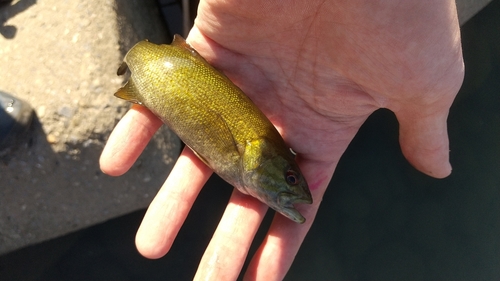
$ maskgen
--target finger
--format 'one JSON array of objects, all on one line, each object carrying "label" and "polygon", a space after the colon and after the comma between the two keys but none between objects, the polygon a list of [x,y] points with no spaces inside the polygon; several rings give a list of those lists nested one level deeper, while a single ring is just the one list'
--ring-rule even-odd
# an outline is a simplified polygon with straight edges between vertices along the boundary
[{"label": "finger", "polygon": [[251,261],[245,275],[244,280],[282,280],[285,276],[291,265],[303,241],[313,222],[319,208],[324,193],[332,176],[336,164],[326,167],[319,163],[312,163],[308,164],[304,163],[301,168],[305,174],[310,175],[307,180],[311,181],[311,193],[313,197],[313,205],[299,205],[295,207],[304,215],[307,221],[303,224],[298,224],[278,214],[276,214],[266,237]]},{"label": "finger", "polygon": [[243,265],[250,246],[263,218],[265,215],[268,207],[254,198],[243,194],[236,190],[234,190],[227,207],[215,232],[204,254],[200,263],[196,274],[194,280],[236,280],[240,272]]},{"label": "finger", "polygon": [[116,176],[122,175],[130,168],[144,149],[153,135],[160,127],[162,123],[154,114],[144,107],[137,105],[133,105],[132,107],[119,122],[111,134],[104,148],[100,158],[100,167],[103,172],[109,175]]},{"label": "finger", "polygon": [[136,246],[139,252],[144,256],[148,258],[160,258],[168,252],[178,232],[185,220],[199,192],[212,173],[211,169],[201,162],[187,146],[181,154],[167,179],[151,203],[138,230],[136,237]]},{"label": "finger", "polygon": [[158,118],[146,108],[138,105],[133,105],[132,107],[119,122],[111,134],[103,151],[100,158],[100,166],[102,171],[107,174],[114,176],[119,176],[126,172],[133,164],[144,149],[153,135],[163,123]]},{"label": "finger", "polygon": [[400,125],[400,134],[399,139],[402,151],[405,156],[412,165],[420,171],[430,176],[437,178],[443,178],[447,176],[451,173],[451,166],[449,162],[449,143],[447,129],[447,123],[448,111],[445,109],[443,113],[424,116],[420,116],[417,114],[413,114],[409,111],[405,111],[395,112]]}]

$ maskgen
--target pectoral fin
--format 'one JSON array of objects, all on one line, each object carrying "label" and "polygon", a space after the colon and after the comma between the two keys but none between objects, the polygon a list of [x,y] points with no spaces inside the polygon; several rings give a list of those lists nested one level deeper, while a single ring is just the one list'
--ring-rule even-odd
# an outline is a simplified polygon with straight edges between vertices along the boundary
[{"label": "pectoral fin", "polygon": [[263,138],[256,139],[247,141],[244,149],[243,160],[243,169],[246,171],[251,171],[258,168],[260,164],[261,164],[267,159],[271,158],[274,153],[274,149],[272,143],[271,144],[267,138]]},{"label": "pectoral fin", "polygon": [[227,181],[233,183],[239,176],[239,168],[237,164],[241,158],[237,143],[228,124],[221,114],[209,108],[200,106],[195,106],[191,105],[191,110],[200,114],[199,119],[195,122],[188,124],[189,129],[177,131],[178,136],[185,142],[187,146],[191,148],[201,161],[211,168],[223,178]]}]

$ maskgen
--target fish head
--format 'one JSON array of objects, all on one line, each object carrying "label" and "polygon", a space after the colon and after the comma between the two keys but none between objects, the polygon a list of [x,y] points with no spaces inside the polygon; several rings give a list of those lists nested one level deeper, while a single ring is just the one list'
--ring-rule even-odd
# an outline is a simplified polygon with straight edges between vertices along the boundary
[{"label": "fish head", "polygon": [[244,167],[253,167],[253,169],[246,169],[243,176],[244,188],[247,193],[257,198],[261,201],[265,203],[273,209],[286,217],[296,222],[301,223],[305,222],[305,219],[299,211],[295,209],[294,204],[301,203],[312,204],[312,197],[306,180],[302,174],[292,155],[288,150],[283,153],[272,153],[268,150],[263,153],[258,154],[253,165],[248,165],[250,161],[251,156],[244,157]]}]

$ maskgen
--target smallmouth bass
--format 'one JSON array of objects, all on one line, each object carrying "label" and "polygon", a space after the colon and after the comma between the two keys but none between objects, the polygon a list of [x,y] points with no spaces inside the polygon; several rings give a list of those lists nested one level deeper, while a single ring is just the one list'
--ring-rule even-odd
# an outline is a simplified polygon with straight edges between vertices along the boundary
[{"label": "smallmouth bass", "polygon": [[145,106],[173,130],[186,145],[191,148],[200,159],[222,178],[243,193],[255,197],[286,217],[301,224],[306,220],[293,206],[297,203],[312,204],[312,197],[306,181],[295,162],[293,153],[287,147],[281,136],[269,120],[242,91],[223,74],[210,65],[206,60],[179,35],[175,35],[171,45],[157,45],[143,40],[129,50],[117,72],[118,75],[123,75],[129,68],[131,76],[124,86],[114,94],[118,97]]}]

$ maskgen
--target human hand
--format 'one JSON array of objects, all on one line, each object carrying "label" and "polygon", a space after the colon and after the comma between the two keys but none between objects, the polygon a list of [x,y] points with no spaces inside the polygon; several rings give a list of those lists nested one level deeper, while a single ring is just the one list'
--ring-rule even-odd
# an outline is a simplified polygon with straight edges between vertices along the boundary
[{"label": "human hand", "polygon": [[[220,69],[248,95],[276,126],[289,146],[298,153],[297,161],[309,184],[314,201],[312,205],[295,206],[308,219],[303,225],[297,224],[280,215],[276,215],[266,237],[246,272],[246,279],[267,280],[282,280],[313,221],[328,183],[342,154],[366,118],[377,108],[388,108],[394,112],[400,124],[400,144],[405,157],[420,171],[438,178],[447,176],[451,171],[446,125],[447,113],[462,82],[464,69],[461,52],[459,28],[454,1],[437,1],[433,3],[385,1],[233,1],[201,0],[195,26],[186,40],[211,63]],[[137,249],[146,257],[157,258],[167,253],[192,204],[211,172],[189,149],[185,148],[168,178],[151,204],[136,236]],[[234,190],[218,227],[200,263],[195,279],[234,280],[239,274],[254,236],[267,210],[267,206]],[[101,169],[111,175],[121,175],[129,169],[162,122],[141,106],[133,106],[113,131],[101,156]]]}]

